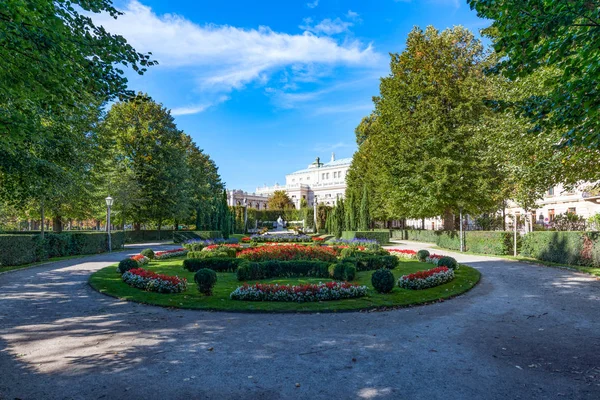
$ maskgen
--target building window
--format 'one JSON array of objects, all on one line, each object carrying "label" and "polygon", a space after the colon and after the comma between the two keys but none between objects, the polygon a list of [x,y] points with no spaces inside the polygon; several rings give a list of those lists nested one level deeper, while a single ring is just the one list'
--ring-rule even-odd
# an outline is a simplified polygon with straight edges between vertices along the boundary
[{"label": "building window", "polygon": [[548,191],[548,195],[551,196],[555,195],[554,194],[554,187],[551,187]]},{"label": "building window", "polygon": [[567,212],[568,214],[572,214],[575,215],[576,213],[576,209],[575,207],[571,207],[569,208],[568,208]]},{"label": "building window", "polygon": [[329,173],[326,174],[326,179],[329,179]]},{"label": "building window", "polygon": [[325,173],[322,173],[322,178],[324,181],[326,174]]},{"label": "building window", "polygon": [[552,222],[554,219],[555,214],[555,210],[553,209],[549,209],[548,212],[548,216],[549,222]]},{"label": "building window", "polygon": [[310,180],[310,177],[307,177],[306,180]]}]

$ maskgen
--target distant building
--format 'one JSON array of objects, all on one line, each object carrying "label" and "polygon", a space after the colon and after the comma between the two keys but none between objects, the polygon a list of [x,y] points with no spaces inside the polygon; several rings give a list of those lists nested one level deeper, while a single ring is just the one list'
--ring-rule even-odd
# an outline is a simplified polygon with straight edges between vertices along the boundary
[{"label": "distant building", "polygon": [[332,206],[336,204],[337,200],[345,196],[346,182],[346,176],[353,158],[335,159],[336,154],[332,153],[330,161],[326,163],[322,163],[319,158],[305,168],[286,175],[286,184],[260,187],[256,189],[255,193],[249,193],[238,190],[228,190],[228,205],[243,205],[244,199],[248,202],[250,208],[267,209],[268,198],[276,191],[285,191],[293,202],[296,208],[300,207],[303,198],[309,206],[313,206],[315,202]]}]

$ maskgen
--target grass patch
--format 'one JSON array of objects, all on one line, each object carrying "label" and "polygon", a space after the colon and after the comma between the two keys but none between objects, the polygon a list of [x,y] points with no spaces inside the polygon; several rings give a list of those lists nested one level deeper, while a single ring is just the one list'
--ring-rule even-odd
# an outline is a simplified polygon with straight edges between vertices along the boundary
[{"label": "grass patch", "polygon": [[[199,293],[193,279],[194,274],[182,269],[183,257],[182,258],[153,262],[143,267],[155,272],[188,278],[188,289],[185,293],[171,294],[163,294],[148,292],[133,288],[124,283],[116,271],[116,264],[99,270],[91,276],[89,282],[91,286],[100,292],[117,298],[161,306],[192,309],[247,312],[329,312],[381,308],[403,307],[432,302],[456,296],[471,289],[480,279],[480,273],[472,268],[463,265],[456,273],[455,279],[449,283],[430,289],[415,291],[400,288],[396,286],[390,294],[378,294],[372,287],[370,282],[372,271],[359,272],[354,283],[369,286],[369,296],[361,298],[309,303],[259,302],[235,301],[229,298],[230,293],[241,284],[234,273],[218,273],[218,280],[214,290],[213,296],[207,297]],[[430,268],[434,265],[410,261],[400,260],[400,265],[392,271],[396,280],[402,275]],[[318,278],[277,278],[260,281],[264,283],[295,284],[324,282],[328,279]]]}]

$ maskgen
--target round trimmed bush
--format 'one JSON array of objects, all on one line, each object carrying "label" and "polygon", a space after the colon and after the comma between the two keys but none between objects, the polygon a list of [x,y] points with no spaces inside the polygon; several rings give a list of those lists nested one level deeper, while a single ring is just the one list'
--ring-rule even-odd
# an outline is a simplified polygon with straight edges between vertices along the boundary
[{"label": "round trimmed bush", "polygon": [[344,270],[345,276],[345,280],[348,281],[352,281],[355,279],[356,275],[357,269],[355,265],[349,263],[345,263],[345,272]]},{"label": "round trimmed bush", "polygon": [[430,256],[430,255],[429,251],[425,250],[419,250],[417,253],[417,257],[419,261],[423,262],[427,259],[426,258]]},{"label": "round trimmed bush", "polygon": [[152,260],[155,258],[155,254],[153,250],[149,248],[142,250],[140,254]]},{"label": "round trimmed bush", "polygon": [[194,276],[194,280],[196,283],[199,291],[207,296],[212,295],[212,289],[217,281],[217,275],[215,271],[207,268],[199,269]]},{"label": "round trimmed bush", "polygon": [[452,257],[446,256],[444,256],[438,260],[437,266],[440,267],[446,267],[453,270],[457,270],[459,266],[457,260]]},{"label": "round trimmed bush", "polygon": [[387,293],[391,292],[395,285],[395,279],[393,274],[390,270],[382,268],[382,269],[377,270],[373,273],[371,278],[371,282],[375,290],[380,293]]},{"label": "round trimmed bush", "polygon": [[134,269],[139,267],[138,263],[134,260],[130,258],[127,258],[120,261],[117,270],[119,273],[123,274],[131,269]]}]

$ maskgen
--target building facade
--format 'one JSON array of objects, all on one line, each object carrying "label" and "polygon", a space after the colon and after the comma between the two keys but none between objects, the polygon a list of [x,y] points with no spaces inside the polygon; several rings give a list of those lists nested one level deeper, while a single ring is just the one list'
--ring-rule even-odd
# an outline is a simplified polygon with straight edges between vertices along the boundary
[{"label": "building facade", "polygon": [[527,211],[517,205],[513,202],[509,202],[507,207],[506,214],[510,216],[516,215],[521,217],[525,216],[527,221],[539,225],[547,225],[552,223],[556,215],[568,213],[579,215],[586,218],[600,212],[600,195],[597,193],[593,193],[587,190],[588,185],[582,185],[581,187],[571,190],[566,190],[562,185],[558,185],[549,189],[546,193],[543,199],[537,201],[535,209]]},{"label": "building facade", "polygon": [[252,193],[245,192],[241,190],[227,190],[228,206],[242,206],[246,204],[250,208],[254,208],[260,210],[264,210],[268,208],[268,196],[260,194]]},{"label": "building facade", "polygon": [[303,199],[305,200],[308,206],[312,206],[316,203],[334,206],[340,198],[344,198],[346,186],[346,176],[353,158],[345,158],[336,160],[334,152],[332,153],[330,161],[326,163],[322,163],[319,157],[304,169],[296,171],[286,175],[286,181],[285,185],[264,186],[256,189],[256,195],[264,196],[268,198],[276,191],[284,190],[295,204],[296,208],[300,208]]}]

